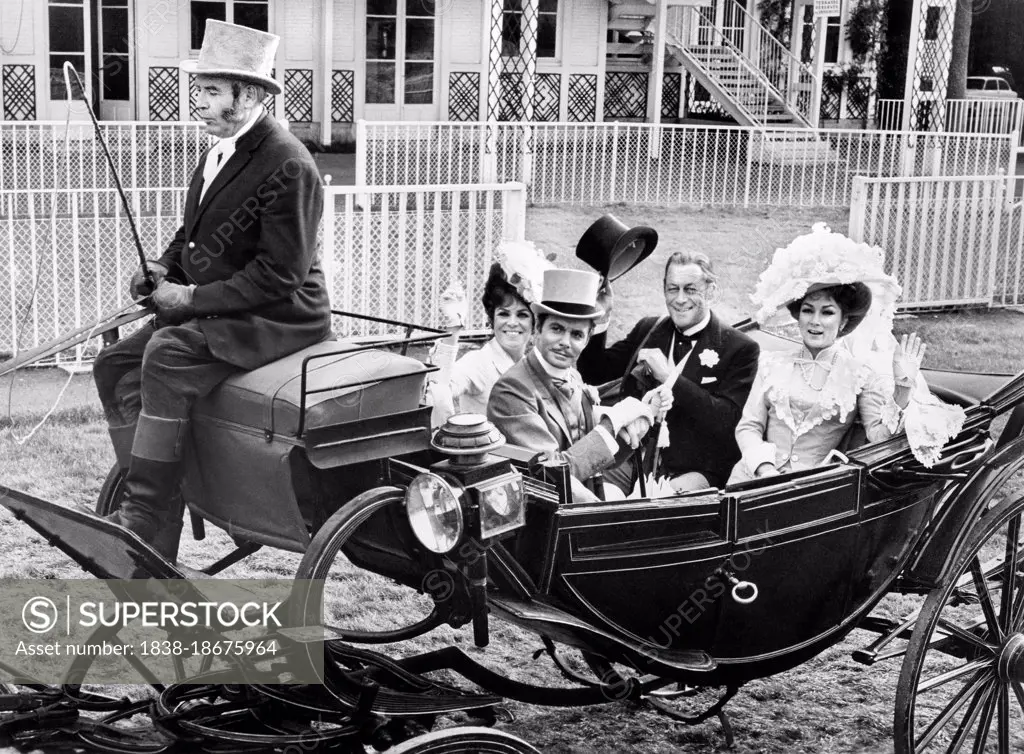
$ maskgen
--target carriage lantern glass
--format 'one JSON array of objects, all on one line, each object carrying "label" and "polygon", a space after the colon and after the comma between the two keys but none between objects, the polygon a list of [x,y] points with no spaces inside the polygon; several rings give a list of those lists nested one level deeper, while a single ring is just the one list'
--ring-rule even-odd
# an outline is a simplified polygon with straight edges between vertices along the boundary
[{"label": "carriage lantern glass", "polygon": [[525,525],[525,503],[522,476],[516,472],[501,477],[487,484],[477,486],[480,512],[480,538],[493,537]]},{"label": "carriage lantern glass", "polygon": [[464,525],[463,513],[459,500],[462,491],[456,492],[451,485],[439,476],[431,473],[422,473],[413,478],[407,490],[405,497],[407,515],[413,532],[421,544],[433,553],[444,554],[453,549],[462,536]]}]

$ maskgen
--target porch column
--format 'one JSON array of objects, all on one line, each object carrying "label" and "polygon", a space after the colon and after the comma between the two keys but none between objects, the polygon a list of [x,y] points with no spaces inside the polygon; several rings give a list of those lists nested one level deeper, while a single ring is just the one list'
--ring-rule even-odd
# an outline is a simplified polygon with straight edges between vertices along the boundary
[{"label": "porch column", "polygon": [[[653,52],[652,81],[649,89],[650,93],[648,119],[652,124],[659,124],[661,119],[665,63],[665,49],[667,38],[667,22],[668,0],[658,0],[656,7]],[[650,159],[657,159],[660,155],[661,129],[652,129],[651,137],[648,141],[648,154]]]},{"label": "porch column", "polygon": [[827,31],[827,14],[818,14],[818,5],[815,3],[814,16],[813,77],[809,118],[811,125],[815,128],[819,127],[823,81],[825,48],[825,39]]},{"label": "porch column", "polygon": [[333,50],[333,0],[322,0],[322,11],[321,66],[323,78],[321,110],[322,114],[320,139],[322,145],[329,146],[332,140]]},{"label": "porch column", "polygon": [[916,84],[917,70],[921,32],[922,0],[913,0],[912,15],[910,25],[910,35],[908,45],[906,71],[901,122],[900,130],[906,132],[916,127],[917,123],[916,113],[914,113],[914,92]]}]

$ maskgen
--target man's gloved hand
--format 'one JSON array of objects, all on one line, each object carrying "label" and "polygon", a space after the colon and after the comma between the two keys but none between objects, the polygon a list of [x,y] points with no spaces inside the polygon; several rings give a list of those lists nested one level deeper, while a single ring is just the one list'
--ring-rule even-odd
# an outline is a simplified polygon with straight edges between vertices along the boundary
[{"label": "man's gloved hand", "polygon": [[634,450],[639,447],[642,440],[649,431],[652,426],[650,420],[646,417],[639,417],[623,427],[623,428],[616,436]]},{"label": "man's gloved hand", "polygon": [[158,320],[171,324],[178,324],[195,317],[193,299],[194,285],[187,286],[165,281],[158,286],[151,299],[151,303],[155,307]]},{"label": "man's gloved hand", "polygon": [[674,399],[674,395],[670,386],[664,384],[647,392],[642,399],[644,403],[650,405],[653,413],[657,421],[663,421],[665,416],[672,407]]},{"label": "man's gloved hand", "polygon": [[153,288],[146,282],[142,266],[140,265],[131,278],[129,290],[129,295],[133,301],[145,296],[152,294],[154,288],[159,286],[169,272],[168,268],[162,263],[154,261],[147,261],[147,266],[151,273],[153,280]]},{"label": "man's gloved hand", "polygon": [[648,423],[653,423],[654,419],[652,407],[631,396],[625,398],[617,404],[603,409],[604,417],[611,424],[613,436],[618,434],[623,428],[642,418],[646,419]]}]

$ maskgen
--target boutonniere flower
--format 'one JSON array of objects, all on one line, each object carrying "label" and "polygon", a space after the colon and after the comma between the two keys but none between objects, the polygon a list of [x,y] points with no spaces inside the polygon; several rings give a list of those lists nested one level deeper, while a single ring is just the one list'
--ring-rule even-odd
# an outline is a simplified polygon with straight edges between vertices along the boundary
[{"label": "boutonniere flower", "polygon": [[597,406],[600,405],[600,396],[596,387],[584,383],[582,386],[583,391],[588,395],[593,406]]},{"label": "boutonniere flower", "polygon": [[719,363],[720,359],[718,354],[715,350],[709,349],[705,349],[699,354],[699,358],[701,365],[707,368],[714,368]]}]

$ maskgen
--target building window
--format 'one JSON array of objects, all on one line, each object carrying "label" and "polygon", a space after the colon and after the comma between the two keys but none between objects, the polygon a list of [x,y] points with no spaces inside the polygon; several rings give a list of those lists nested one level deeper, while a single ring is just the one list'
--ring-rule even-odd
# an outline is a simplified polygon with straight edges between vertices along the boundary
[{"label": "building window", "polygon": [[838,63],[839,57],[841,34],[841,16],[828,16],[826,25],[824,60],[825,64],[834,63]]},{"label": "building window", "polygon": [[[85,61],[85,9],[83,0],[49,0],[48,8],[50,87],[50,99],[55,100],[67,99],[62,69],[65,62],[70,62],[84,82],[86,78]],[[72,96],[76,99],[85,98],[72,79],[73,92]]]},{"label": "building window", "polygon": [[102,0],[101,11],[101,75],[102,97],[105,100],[127,101],[131,99],[131,84],[129,26],[129,13],[128,0]]},{"label": "building window", "polygon": [[402,104],[409,105],[432,104],[434,99],[435,20],[433,3],[416,0],[367,0],[366,38],[366,87],[365,100],[367,104]]},{"label": "building window", "polygon": [[211,19],[245,26],[263,31],[269,31],[269,0],[191,0],[190,6],[191,18],[191,46],[195,51],[201,48],[206,22]]},{"label": "building window", "polygon": [[[524,51],[523,29],[524,25],[524,10],[523,5],[527,0],[503,0],[502,37],[502,54],[507,57],[519,57]],[[557,32],[558,0],[537,0],[537,14],[536,53],[538,58],[555,58],[557,51]]]}]

